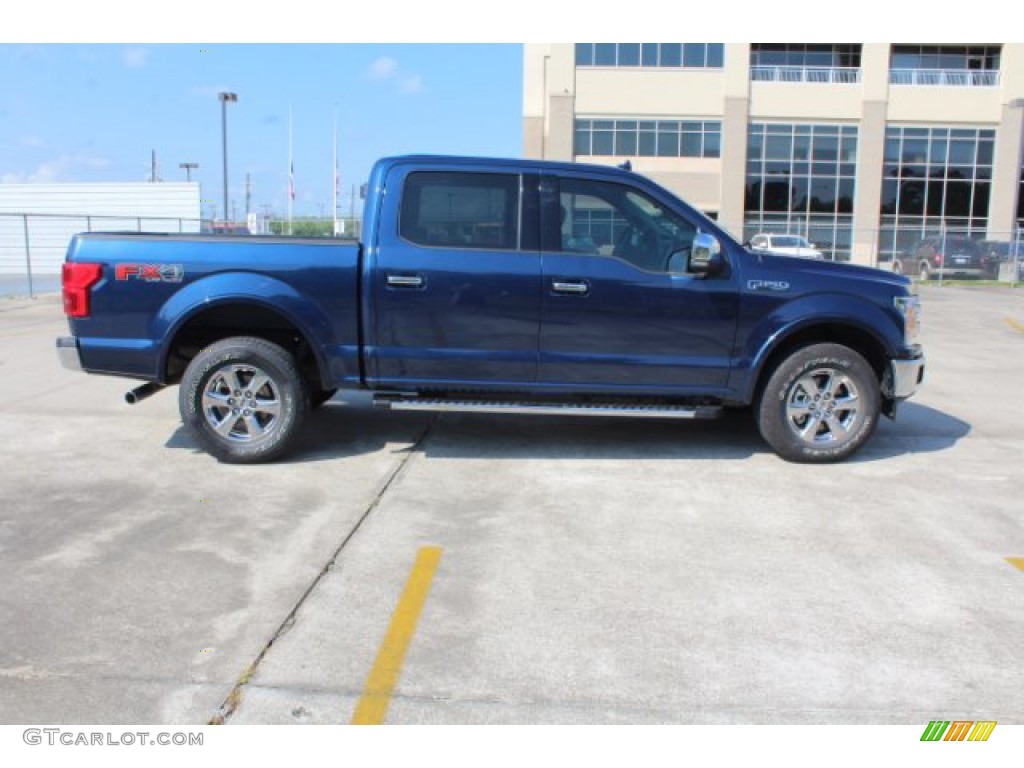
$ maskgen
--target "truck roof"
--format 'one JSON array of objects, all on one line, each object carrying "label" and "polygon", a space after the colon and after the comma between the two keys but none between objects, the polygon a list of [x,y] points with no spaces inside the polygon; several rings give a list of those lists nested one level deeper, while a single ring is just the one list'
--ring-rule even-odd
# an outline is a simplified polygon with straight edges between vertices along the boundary
[{"label": "truck roof", "polygon": [[379,160],[378,164],[390,166],[400,164],[447,165],[486,166],[507,166],[522,170],[553,171],[592,170],[629,176],[632,172],[613,165],[591,164],[521,158],[498,158],[443,155],[416,154],[386,157]]}]

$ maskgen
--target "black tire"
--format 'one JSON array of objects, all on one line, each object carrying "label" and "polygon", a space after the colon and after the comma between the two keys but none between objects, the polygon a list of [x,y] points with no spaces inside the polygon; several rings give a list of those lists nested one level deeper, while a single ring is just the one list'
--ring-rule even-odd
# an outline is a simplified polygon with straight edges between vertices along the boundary
[{"label": "black tire", "polygon": [[310,409],[316,409],[320,407],[330,400],[338,390],[335,388],[333,389],[318,389],[311,391],[309,398],[310,400]]},{"label": "black tire", "polygon": [[877,424],[880,410],[880,385],[874,370],[859,353],[843,345],[824,343],[800,348],[782,361],[771,374],[755,409],[761,435],[781,457],[789,461],[808,463],[838,462],[854,454],[869,439]]},{"label": "black tire", "polygon": [[285,453],[298,432],[308,407],[308,394],[293,356],[281,347],[263,339],[252,337],[232,337],[217,342],[203,350],[190,362],[181,381],[179,403],[182,420],[192,437],[201,447],[220,461],[228,463],[259,463],[273,460]]}]

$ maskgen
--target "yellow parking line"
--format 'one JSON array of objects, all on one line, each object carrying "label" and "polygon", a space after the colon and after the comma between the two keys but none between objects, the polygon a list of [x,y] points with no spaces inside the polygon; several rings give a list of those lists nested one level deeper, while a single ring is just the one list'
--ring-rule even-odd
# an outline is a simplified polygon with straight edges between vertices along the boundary
[{"label": "yellow parking line", "polygon": [[1006,560],[1012,565],[1020,570],[1024,571],[1024,557],[1007,557]]},{"label": "yellow parking line", "polygon": [[1024,333],[1024,325],[1018,322],[1012,318],[1006,317],[1006,321],[1011,327],[1020,332]]},{"label": "yellow parking line", "polygon": [[429,592],[442,552],[441,547],[424,547],[419,549],[412,571],[393,614],[390,624],[351,721],[355,725],[375,725],[383,723],[395,687],[399,677],[406,652],[416,629],[417,622]]}]

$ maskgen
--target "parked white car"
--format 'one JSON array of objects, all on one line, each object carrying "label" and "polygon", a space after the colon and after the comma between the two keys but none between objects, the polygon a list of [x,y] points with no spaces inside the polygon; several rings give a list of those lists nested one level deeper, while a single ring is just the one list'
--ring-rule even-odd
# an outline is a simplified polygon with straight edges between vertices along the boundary
[{"label": "parked white car", "polygon": [[750,249],[756,252],[764,252],[776,255],[799,257],[820,260],[824,259],[823,253],[803,237],[797,235],[770,233],[761,233],[754,236],[750,242]]}]

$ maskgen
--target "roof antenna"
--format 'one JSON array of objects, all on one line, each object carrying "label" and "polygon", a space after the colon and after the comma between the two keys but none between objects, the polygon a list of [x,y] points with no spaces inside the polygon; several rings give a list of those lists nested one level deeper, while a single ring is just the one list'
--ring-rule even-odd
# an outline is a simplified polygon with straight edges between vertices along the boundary
[{"label": "roof antenna", "polygon": [[631,161],[627,159],[621,164],[618,167],[628,172],[632,172],[632,166]]}]

